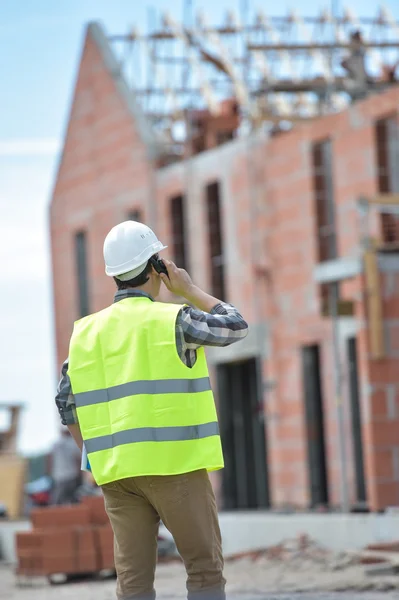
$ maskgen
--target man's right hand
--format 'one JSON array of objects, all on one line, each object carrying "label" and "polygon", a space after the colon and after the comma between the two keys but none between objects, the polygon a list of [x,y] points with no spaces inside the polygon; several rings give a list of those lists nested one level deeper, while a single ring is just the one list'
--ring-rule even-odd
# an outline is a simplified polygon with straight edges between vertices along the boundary
[{"label": "man's right hand", "polygon": [[169,291],[178,296],[186,298],[189,296],[194,285],[188,273],[183,269],[178,268],[172,261],[164,260],[164,262],[168,272],[168,276],[162,273],[160,275],[161,279]]},{"label": "man's right hand", "polygon": [[222,301],[208,294],[195,286],[187,272],[183,269],[178,268],[172,261],[164,260],[165,265],[167,268],[169,277],[161,273],[160,276],[167,289],[176,295],[185,298],[188,302],[204,312],[210,313],[215,306]]}]

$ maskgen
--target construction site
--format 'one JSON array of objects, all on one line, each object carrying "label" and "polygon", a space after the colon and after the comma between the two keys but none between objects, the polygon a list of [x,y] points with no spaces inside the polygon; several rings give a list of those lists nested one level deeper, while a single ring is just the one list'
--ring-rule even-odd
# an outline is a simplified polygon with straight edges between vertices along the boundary
[{"label": "construction site", "polygon": [[[50,208],[51,247],[57,363],[60,368],[67,355],[74,321],[111,304],[115,290],[114,282],[104,276],[103,241],[112,226],[129,219],[148,224],[167,247],[164,255],[189,272],[194,282],[214,296],[237,306],[249,324],[248,338],[235,347],[206,349],[218,411],[226,468],[212,475],[227,554],[240,564],[229,565],[232,597],[248,598],[271,592],[354,590],[372,594],[398,588],[399,547],[399,227],[399,24],[386,8],[375,8],[375,16],[364,18],[345,8],[327,10],[308,16],[293,11],[285,15],[268,14],[244,0],[239,11],[227,11],[222,22],[213,23],[188,0],[180,16],[149,9],[147,28],[110,32],[100,22],[88,22]],[[71,522],[74,527],[91,527],[91,572],[112,568],[110,529],[91,517],[87,508],[83,524]],[[28,543],[22,534],[15,553],[22,549],[22,576],[35,574]],[[387,569],[385,583],[364,578],[365,568],[377,576],[380,562]],[[174,580],[165,565],[158,575],[175,598]],[[54,556],[50,567],[37,566],[40,577],[60,572]],[[23,480],[20,467],[12,502],[19,507]],[[161,299],[178,303],[183,301],[164,290]],[[61,543],[61,537],[48,541],[51,555]],[[103,581],[104,599],[113,597]],[[15,447],[2,455],[16,455]],[[172,565],[178,579],[180,566]]]},{"label": "construction site", "polygon": [[183,24],[165,13],[147,34],[132,30],[126,35],[107,35],[99,23],[88,24],[64,146],[51,205],[51,229],[58,364],[67,357],[69,338],[75,318],[106,307],[113,297],[113,284],[103,277],[102,244],[109,227],[129,218],[148,223],[168,245],[170,258],[188,270],[198,284],[239,307],[250,323],[250,335],[239,348],[209,349],[226,453],[226,469],[216,483],[221,509],[240,509],[279,507],[383,510],[399,502],[399,331],[397,322],[399,215],[398,144],[396,61],[398,54],[397,24],[381,9],[375,19],[365,20],[344,12],[336,19],[327,13],[314,17],[269,17],[259,12],[252,19],[228,13],[224,23],[212,27],[202,15],[186,15]]}]

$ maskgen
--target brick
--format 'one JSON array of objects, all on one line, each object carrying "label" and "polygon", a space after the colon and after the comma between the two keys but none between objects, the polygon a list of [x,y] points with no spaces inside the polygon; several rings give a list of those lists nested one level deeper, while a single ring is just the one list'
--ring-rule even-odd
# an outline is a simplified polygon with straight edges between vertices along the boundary
[{"label": "brick", "polygon": [[109,521],[108,516],[105,510],[104,497],[103,496],[85,497],[83,499],[83,504],[89,509],[90,513],[90,521],[92,525],[108,525]]},{"label": "brick", "polygon": [[92,573],[100,571],[103,564],[113,568],[112,534],[110,537],[108,531],[104,533],[102,537],[104,541],[102,562],[97,538],[94,527],[77,528],[65,530],[44,530],[21,535],[17,537],[18,566],[17,570],[18,574],[43,575],[50,575],[58,573],[70,574],[87,573]]},{"label": "brick", "polygon": [[[397,355],[399,352],[399,324],[393,324],[388,322],[387,327],[389,343],[389,350]],[[396,299],[396,306],[398,303],[398,299]],[[386,317],[386,313],[385,314]]]},{"label": "brick", "polygon": [[380,509],[385,508],[391,506],[397,506],[398,502],[399,494],[399,482],[381,482],[377,484],[376,489],[377,498],[376,505],[375,509]]},{"label": "brick", "polygon": [[49,575],[55,573],[76,572],[76,545],[74,541],[74,534],[73,530],[42,530],[17,535],[17,544],[18,572],[33,575]]},{"label": "brick", "polygon": [[382,422],[376,422],[372,424],[373,438],[375,447],[381,446],[386,447],[399,445],[399,419]]},{"label": "brick", "polygon": [[374,474],[377,479],[391,480],[394,478],[393,461],[392,449],[384,449],[382,450],[376,450],[374,459],[375,465],[375,469]]},{"label": "brick", "polygon": [[383,387],[383,389],[379,389],[373,392],[370,396],[370,419],[377,418],[387,418],[387,402],[386,391]]},{"label": "brick", "polygon": [[361,556],[359,562],[363,565],[373,565],[377,564],[386,563],[386,559],[376,555],[374,556]]},{"label": "brick", "polygon": [[74,531],[71,529],[69,530],[50,530],[42,532],[42,551],[44,556],[66,556],[73,555],[75,551]]},{"label": "brick", "polygon": [[91,553],[85,554],[80,553],[78,557],[77,564],[77,569],[74,573],[86,573],[84,574],[95,573],[100,570],[98,562],[96,555]]},{"label": "brick", "polygon": [[[384,319],[394,319],[399,320],[399,308],[396,294],[393,298],[385,299],[383,302],[382,308]],[[397,344],[397,331],[395,334],[395,339]],[[387,328],[390,328],[389,323]],[[397,325],[394,327],[397,328]]]},{"label": "brick", "polygon": [[42,542],[42,536],[41,532],[36,532],[30,531],[28,532],[20,532],[16,533],[16,545],[17,551],[20,551],[40,546]]},{"label": "brick", "polygon": [[76,572],[87,573],[101,570],[101,562],[100,562],[96,536],[94,527],[90,527],[82,529],[78,528],[74,529],[75,543],[75,547],[77,549]]},{"label": "brick", "polygon": [[49,575],[61,573],[64,574],[73,574],[77,572],[77,562],[76,557],[73,553],[69,555],[61,556],[51,556],[47,555],[42,557],[42,572],[48,576]]},{"label": "brick", "polygon": [[46,507],[32,510],[31,517],[33,528],[41,529],[64,528],[68,528],[72,526],[88,526],[90,523],[90,512],[88,507],[80,505],[72,506]]},{"label": "brick", "polygon": [[380,360],[371,360],[369,363],[369,380],[370,384],[375,385],[382,385],[390,383],[397,384],[399,379],[398,372],[398,363],[397,359],[391,358],[387,358]]},{"label": "brick", "polygon": [[33,548],[28,551],[23,551],[18,557],[18,563],[16,568],[16,572],[18,575],[31,576],[45,576],[46,574],[41,557],[37,555],[37,553]]},{"label": "brick", "polygon": [[371,544],[367,546],[367,550],[373,551],[386,552],[398,552],[399,554],[399,541],[395,541],[391,542],[387,542]]},{"label": "brick", "polygon": [[97,546],[99,550],[100,558],[101,570],[112,569],[114,568],[114,537],[112,529],[110,526],[96,528]]}]

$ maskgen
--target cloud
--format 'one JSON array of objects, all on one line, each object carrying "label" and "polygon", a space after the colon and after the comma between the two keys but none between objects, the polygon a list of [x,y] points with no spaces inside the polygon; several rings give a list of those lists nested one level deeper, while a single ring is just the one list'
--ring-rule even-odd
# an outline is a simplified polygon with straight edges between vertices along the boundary
[{"label": "cloud", "polygon": [[29,156],[52,156],[58,153],[60,150],[61,145],[59,140],[54,138],[28,138],[24,139],[12,138],[10,139],[0,139],[0,156],[14,157]]}]

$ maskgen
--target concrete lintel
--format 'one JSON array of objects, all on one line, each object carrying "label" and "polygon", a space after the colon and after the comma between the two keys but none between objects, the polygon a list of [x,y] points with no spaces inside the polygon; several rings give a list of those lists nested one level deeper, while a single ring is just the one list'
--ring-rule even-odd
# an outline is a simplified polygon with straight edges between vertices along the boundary
[{"label": "concrete lintel", "polygon": [[378,254],[378,266],[380,271],[385,273],[390,272],[399,272],[399,261],[398,257],[399,253],[396,253],[389,254]]},{"label": "concrete lintel", "polygon": [[226,347],[207,347],[207,357],[209,365],[216,365],[224,363],[241,361],[256,357],[267,358],[269,354],[268,347],[268,329],[266,323],[258,323],[249,326],[249,333],[245,339]]},{"label": "concrete lintel", "polygon": [[385,204],[378,204],[378,211],[381,213],[395,215],[399,215],[399,205]]},{"label": "concrete lintel", "polygon": [[254,144],[258,138],[253,133],[245,137],[237,137],[221,145],[206,150],[200,153],[185,159],[179,162],[161,167],[157,170],[157,176],[161,182],[167,181],[168,177],[183,176],[188,167],[194,169],[197,175],[202,173],[208,176],[220,171],[220,165],[221,161],[229,161],[233,158],[238,155],[240,151],[246,151],[249,144]]},{"label": "concrete lintel", "polygon": [[333,260],[320,263],[314,268],[314,280],[319,283],[328,283],[337,282],[353,278],[362,273],[363,269],[362,261],[359,257],[352,258],[354,257],[348,258],[340,258]]}]

